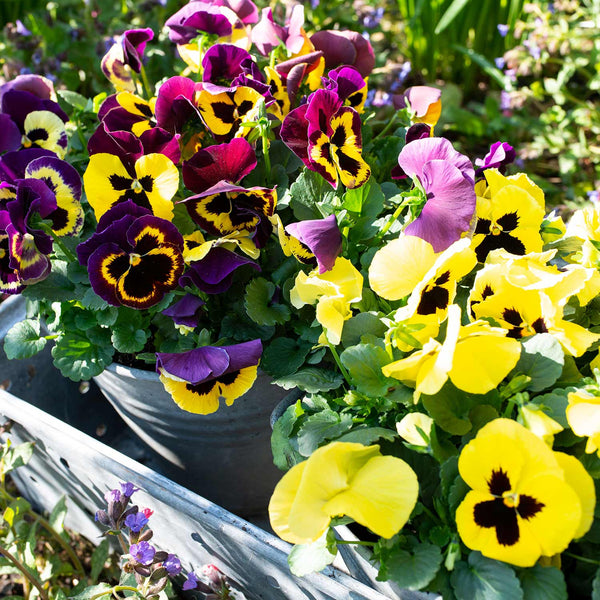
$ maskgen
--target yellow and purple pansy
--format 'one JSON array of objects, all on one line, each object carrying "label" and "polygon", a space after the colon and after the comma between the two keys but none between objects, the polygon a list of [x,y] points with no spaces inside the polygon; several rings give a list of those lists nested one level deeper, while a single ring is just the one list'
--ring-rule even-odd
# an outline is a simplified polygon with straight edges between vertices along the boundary
[{"label": "yellow and purple pansy", "polygon": [[92,289],[109,304],[116,306],[122,305],[137,309],[143,309],[157,304],[168,291],[176,288],[184,267],[182,252],[183,248],[183,239],[177,228],[168,221],[154,216],[147,210],[128,200],[105,213],[100,220],[96,231],[88,240],[77,247],[79,262],[87,267]]},{"label": "yellow and purple pansy", "polygon": [[198,414],[211,414],[219,409],[219,400],[222,396],[228,406],[250,389],[256,379],[258,366],[262,352],[262,344],[259,338],[251,341],[228,346],[205,346],[181,353],[156,353],[157,359],[156,369],[165,388],[179,407],[186,411]]},{"label": "yellow and purple pansy", "polygon": [[336,92],[329,90],[317,90],[309,98],[307,103],[290,112],[285,119],[281,128],[281,137],[284,142],[304,163],[308,169],[318,172],[336,189],[339,181],[348,188],[356,188],[362,186],[370,177],[370,167],[362,157],[361,121],[357,112],[352,108],[342,106],[343,102]]},{"label": "yellow and purple pansy", "polygon": [[364,110],[364,106],[367,96],[367,82],[354,67],[346,66],[341,66],[329,72],[324,82],[325,89],[335,91],[343,102],[344,106],[348,106],[354,109],[361,115]]}]

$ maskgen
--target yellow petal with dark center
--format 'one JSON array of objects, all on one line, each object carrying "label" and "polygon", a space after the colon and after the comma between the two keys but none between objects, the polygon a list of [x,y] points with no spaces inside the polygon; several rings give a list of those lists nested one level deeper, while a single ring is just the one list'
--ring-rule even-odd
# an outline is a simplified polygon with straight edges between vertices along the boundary
[{"label": "yellow petal with dark center", "polygon": [[159,377],[166,391],[170,394],[177,405],[184,410],[196,414],[210,414],[216,412],[219,407],[219,398],[220,396],[218,384],[215,380],[202,384],[194,385],[184,381],[177,381],[168,377],[161,373]]},{"label": "yellow petal with dark center", "polygon": [[173,217],[173,205],[172,198],[177,192],[179,185],[179,171],[170,159],[161,153],[153,153],[141,157],[136,161],[135,168],[138,180],[141,182],[155,216],[171,221]]},{"label": "yellow petal with dark center", "polygon": [[240,370],[222,375],[218,378],[220,391],[221,395],[225,400],[228,406],[232,405],[235,400],[243,395],[250,390],[256,379],[258,367],[256,365],[240,369]]}]

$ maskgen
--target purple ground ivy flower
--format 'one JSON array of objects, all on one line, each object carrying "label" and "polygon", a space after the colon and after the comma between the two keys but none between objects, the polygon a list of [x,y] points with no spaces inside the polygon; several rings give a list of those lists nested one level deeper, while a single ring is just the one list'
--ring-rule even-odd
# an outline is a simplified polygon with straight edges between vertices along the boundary
[{"label": "purple ground ivy flower", "polygon": [[146,541],[142,541],[136,544],[132,544],[129,549],[129,553],[134,561],[140,564],[145,566],[150,565],[153,561],[157,550]]},{"label": "purple ground ivy flower", "polygon": [[182,588],[184,591],[197,589],[199,583],[200,583],[197,576],[194,572],[190,572],[187,577],[186,581],[183,583]]},{"label": "purple ground ivy flower", "polygon": [[136,512],[138,513],[128,515],[124,521],[125,524],[132,532],[139,533],[148,522],[148,518],[141,512]]},{"label": "purple ground ivy flower", "polygon": [[475,159],[475,164],[478,168],[475,173],[476,178],[483,176],[484,169],[493,168],[499,169],[501,173],[505,173],[507,165],[511,164],[516,159],[516,153],[512,146],[505,142],[498,141],[492,144],[488,153],[483,159],[479,158]]},{"label": "purple ground ivy flower", "polygon": [[400,166],[408,176],[414,179],[425,193],[426,201],[418,217],[405,228],[405,234],[422,238],[431,244],[435,252],[441,252],[459,239],[464,232],[468,231],[475,210],[476,198],[474,187],[474,170],[468,158],[456,151],[448,140],[434,137],[416,140],[406,145],[400,153],[398,160]]},{"label": "purple ground ivy flower", "polygon": [[104,497],[107,503],[117,503],[121,501],[121,497],[122,497],[121,491],[117,489],[107,491],[104,495]]},{"label": "purple ground ivy flower", "polygon": [[182,353],[156,353],[157,359],[156,369],[165,388],[182,409],[197,414],[210,414],[219,409],[219,397],[224,398],[228,406],[250,389],[256,378],[258,365],[262,352],[262,342],[257,339],[248,342],[227,346],[205,346]]}]

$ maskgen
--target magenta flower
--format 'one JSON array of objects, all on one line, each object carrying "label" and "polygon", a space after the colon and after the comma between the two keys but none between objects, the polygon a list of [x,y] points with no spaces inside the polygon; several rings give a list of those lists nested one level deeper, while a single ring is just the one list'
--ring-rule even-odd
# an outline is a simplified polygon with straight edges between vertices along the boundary
[{"label": "magenta flower", "polygon": [[158,126],[172,133],[181,133],[186,124],[195,117],[200,121],[200,114],[197,107],[196,100],[197,94],[203,89],[203,85],[183,76],[176,76],[170,78],[162,84],[158,91],[155,109],[155,117]]},{"label": "magenta flower", "polygon": [[424,190],[426,201],[418,217],[405,228],[406,234],[419,237],[429,242],[433,247],[435,252],[440,252],[459,239],[464,232],[468,231],[475,210],[476,198],[474,187],[474,170],[468,158],[456,151],[448,140],[434,137],[415,140],[404,147],[400,153],[398,160],[400,167]]},{"label": "magenta flower", "polygon": [[146,44],[154,38],[154,32],[150,28],[134,29],[125,31],[116,41],[120,45],[123,57],[123,64],[127,65],[138,74],[141,70],[143,57],[144,55]]},{"label": "magenta flower", "polygon": [[189,43],[195,38],[203,33],[213,34],[219,37],[227,36],[232,33],[232,26],[230,22],[217,5],[213,5],[207,2],[199,1],[191,1],[170,17],[165,24],[169,30],[169,37],[172,42],[179,45],[184,45]]},{"label": "magenta flower", "polygon": [[516,159],[516,153],[512,146],[505,142],[499,141],[491,145],[489,152],[483,159],[475,158],[475,164],[478,168],[475,173],[476,178],[483,176],[483,172],[489,168],[494,168],[499,169],[501,173],[505,173],[507,165],[511,164]]}]

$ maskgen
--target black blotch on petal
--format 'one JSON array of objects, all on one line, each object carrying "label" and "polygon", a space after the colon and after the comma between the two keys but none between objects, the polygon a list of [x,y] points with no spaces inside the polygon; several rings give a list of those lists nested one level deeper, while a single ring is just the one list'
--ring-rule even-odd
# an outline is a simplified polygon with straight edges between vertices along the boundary
[{"label": "black blotch on petal", "polygon": [[519,218],[516,212],[511,212],[513,213],[508,213],[504,215],[497,220],[498,225],[502,228],[502,230],[506,232],[513,231],[517,227],[519,222]]},{"label": "black blotch on petal", "polygon": [[417,309],[418,314],[423,315],[434,314],[438,308],[443,309],[448,306],[449,298],[449,293],[447,289],[436,286],[428,290],[424,291]]},{"label": "black blotch on petal", "polygon": [[510,491],[511,487],[510,481],[507,474],[501,469],[497,470],[493,470],[492,475],[488,483],[490,493],[496,496],[502,496],[503,493]]},{"label": "black blotch on petal", "polygon": [[497,540],[500,545],[507,546],[511,546],[517,543],[520,537],[519,529],[516,510],[507,506],[501,498],[479,503],[474,507],[474,519],[476,524],[483,528],[495,528]]},{"label": "black blotch on petal", "polygon": [[520,516],[525,519],[530,519],[541,511],[545,506],[543,503],[538,501],[534,498],[528,495],[520,495],[519,500],[519,504],[517,508],[517,511]]},{"label": "black blotch on petal", "polygon": [[360,170],[361,166],[359,162],[355,159],[347,155],[342,151],[338,149],[337,155],[340,168],[344,171],[352,174],[352,176],[356,177]]}]

